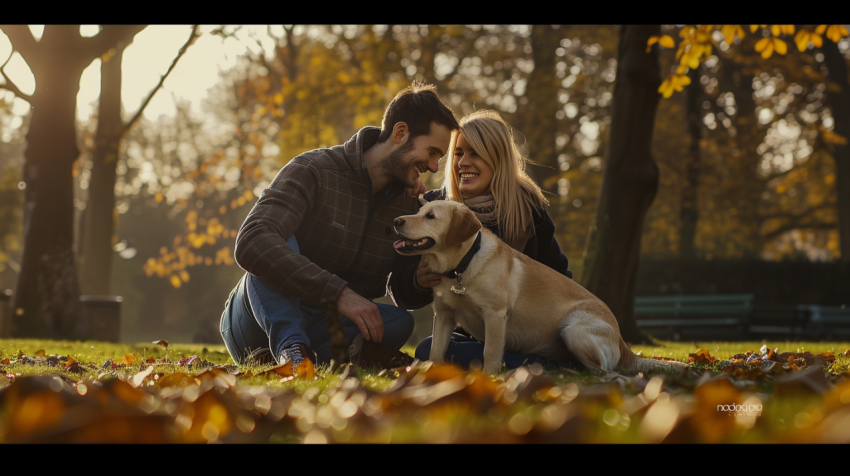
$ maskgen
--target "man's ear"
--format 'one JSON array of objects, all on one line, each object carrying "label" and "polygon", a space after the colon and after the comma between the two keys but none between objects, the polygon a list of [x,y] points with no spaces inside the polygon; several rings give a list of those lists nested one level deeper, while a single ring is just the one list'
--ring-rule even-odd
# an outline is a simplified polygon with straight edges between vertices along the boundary
[{"label": "man's ear", "polygon": [[449,248],[459,245],[470,238],[479,231],[482,225],[472,211],[465,207],[454,209],[447,233],[444,239],[445,246]]},{"label": "man's ear", "polygon": [[405,142],[407,137],[409,134],[409,128],[407,124],[403,121],[399,121],[394,125],[391,137],[395,145],[401,145]]}]

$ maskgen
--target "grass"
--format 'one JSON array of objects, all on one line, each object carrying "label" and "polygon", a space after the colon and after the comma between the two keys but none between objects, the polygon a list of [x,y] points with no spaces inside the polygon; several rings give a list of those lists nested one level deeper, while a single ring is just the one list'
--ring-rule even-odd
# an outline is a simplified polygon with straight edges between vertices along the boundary
[{"label": "grass", "polygon": [[[11,363],[0,366],[0,442],[53,441],[27,405],[53,398],[28,386],[29,397],[17,400],[3,374],[33,376],[57,374],[70,383],[69,397],[79,398],[79,383],[85,383],[91,394],[128,395],[109,381],[129,380],[149,365],[144,360],[156,358],[155,371],[138,389],[123,384],[153,406],[143,411],[170,418],[168,437],[150,441],[206,442],[219,439],[219,428],[225,442],[566,442],[648,442],[671,441],[696,442],[763,442],[850,441],[850,373],[850,357],[842,355],[850,346],[850,342],[660,342],[656,345],[632,346],[643,357],[659,356],[687,362],[689,354],[706,348],[717,361],[690,365],[698,370],[685,377],[662,371],[618,380],[594,371],[547,370],[528,368],[503,373],[492,380],[476,372],[464,372],[441,366],[413,368],[409,373],[356,367],[352,376],[319,365],[316,380],[297,379],[286,381],[260,374],[274,365],[234,366],[223,345],[172,343],[167,348],[153,343],[124,344],[26,339],[0,339],[0,362],[7,358]],[[777,375],[747,381],[722,372],[720,361],[748,351],[757,351],[764,345],[782,352],[835,353],[836,359],[825,371],[829,389],[815,392],[802,385],[784,383]],[[153,381],[167,374],[184,373],[195,376],[216,365],[227,365],[226,374],[242,373],[207,399],[198,396],[216,387],[207,380],[196,379],[195,391],[161,388]],[[756,419],[729,417],[714,410],[717,404],[762,401],[765,412]],[[82,373],[64,372],[64,363],[51,367],[43,360],[22,362],[18,354],[34,356],[41,350],[50,355],[69,356],[86,365]],[[110,358],[118,364],[125,355],[135,356],[133,365],[104,369],[100,366]],[[84,426],[61,437],[83,442],[92,433]],[[195,355],[211,365],[189,368],[178,361]],[[114,440],[132,442],[146,433],[138,431],[111,436]],[[16,421],[31,413],[23,432],[16,430]],[[109,400],[105,397],[83,399],[88,406]],[[231,420],[216,419],[219,403]],[[805,374],[786,370],[782,378]],[[271,401],[279,407],[266,416]],[[95,411],[110,413],[108,406]],[[401,349],[412,355],[412,346]]]}]

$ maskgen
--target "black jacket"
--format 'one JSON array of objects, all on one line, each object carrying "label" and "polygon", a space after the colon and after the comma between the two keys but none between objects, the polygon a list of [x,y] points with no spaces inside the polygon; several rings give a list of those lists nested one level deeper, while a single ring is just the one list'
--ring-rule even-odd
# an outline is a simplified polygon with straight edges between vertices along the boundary
[{"label": "black jacket", "polygon": [[[522,253],[572,279],[572,273],[568,268],[568,259],[562,252],[554,236],[555,227],[553,221],[544,208],[540,208],[533,216],[534,234],[528,241]],[[430,289],[422,291],[417,289],[412,281],[415,271],[418,266],[418,260],[398,266],[388,280],[387,291],[397,306],[407,309],[419,309],[433,302],[433,294]],[[424,197],[427,201],[441,200],[445,198],[445,193],[442,188],[425,192]],[[501,238],[501,233],[497,224],[486,228]],[[395,280],[392,275],[398,275]]]}]

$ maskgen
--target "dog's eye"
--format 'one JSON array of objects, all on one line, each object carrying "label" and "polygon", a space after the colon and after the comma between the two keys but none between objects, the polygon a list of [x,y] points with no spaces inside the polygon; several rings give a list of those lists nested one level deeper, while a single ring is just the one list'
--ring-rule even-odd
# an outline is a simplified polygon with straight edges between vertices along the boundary
[{"label": "dog's eye", "polygon": [[426,216],[426,218],[430,219],[434,219],[435,218],[435,214],[434,216],[433,212],[429,212]]}]

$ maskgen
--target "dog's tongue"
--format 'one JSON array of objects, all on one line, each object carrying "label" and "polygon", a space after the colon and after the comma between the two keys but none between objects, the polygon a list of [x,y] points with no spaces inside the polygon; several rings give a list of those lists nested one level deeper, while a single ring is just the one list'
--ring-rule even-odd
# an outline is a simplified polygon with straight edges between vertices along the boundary
[{"label": "dog's tongue", "polygon": [[394,249],[397,249],[404,246],[406,242],[404,239],[399,239],[401,240],[398,240],[393,243]]}]

